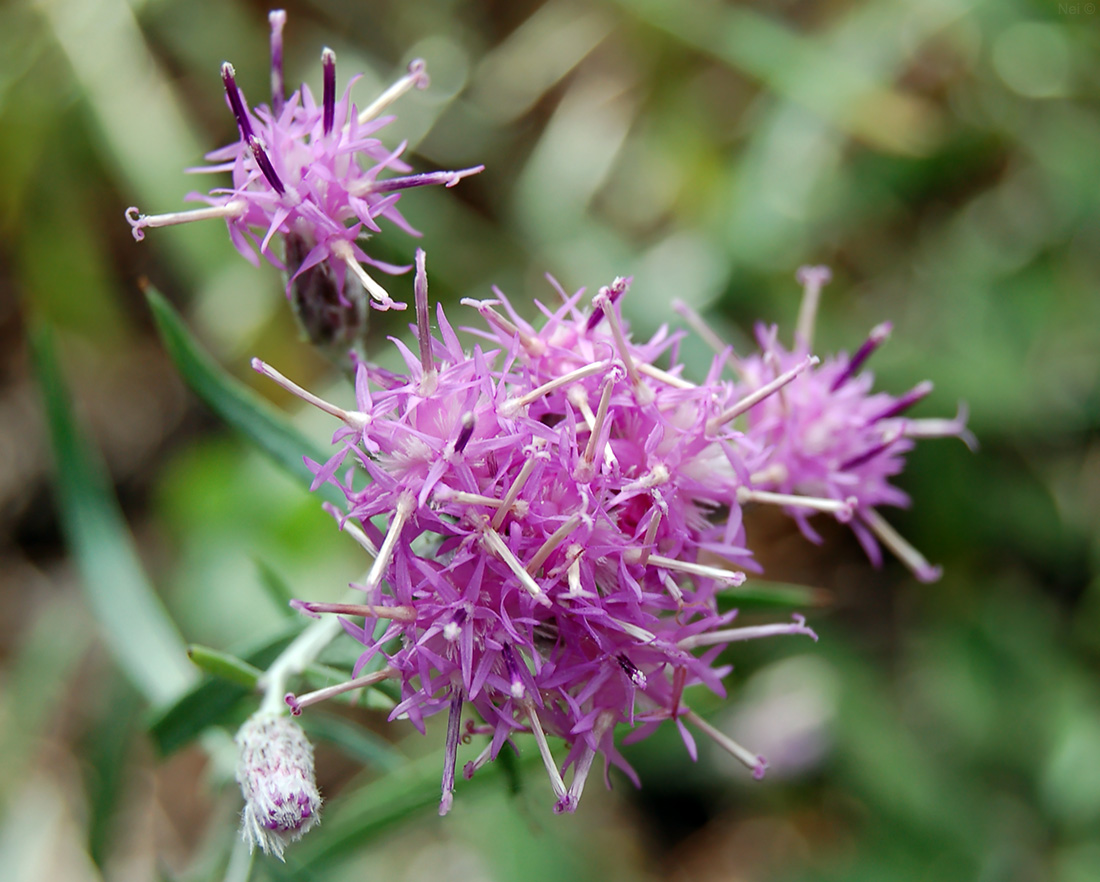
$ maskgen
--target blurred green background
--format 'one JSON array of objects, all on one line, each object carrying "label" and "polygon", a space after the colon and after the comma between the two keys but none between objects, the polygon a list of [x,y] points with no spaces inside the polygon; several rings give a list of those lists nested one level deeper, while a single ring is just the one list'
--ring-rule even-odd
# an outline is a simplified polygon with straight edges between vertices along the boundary
[{"label": "blurred green background", "polygon": [[[626,310],[641,335],[674,318],[668,302],[684,298],[736,343],[760,320],[793,328],[800,263],[830,264],[817,348],[855,349],[871,326],[889,317],[896,332],[873,362],[880,387],[898,393],[927,377],[937,385],[919,415],[950,415],[963,399],[983,448],[974,456],[956,441],[924,442],[901,480],[916,505],[890,519],[946,573],[941,583],[921,586],[895,561],[875,571],[843,529],[818,549],[763,511],[748,528],[770,578],[827,588],[833,600],[807,612],[822,641],[738,647],[729,702],[711,708],[722,727],[771,757],[774,771],[760,784],[712,750],[693,766],[671,732],[629,750],[645,787],[590,785],[577,816],[555,818],[541,770],[525,768],[460,785],[451,817],[437,819],[440,730],[421,738],[376,710],[346,707],[312,715],[327,823],[289,851],[286,867],[258,858],[256,879],[1052,880],[1100,880],[1100,15],[1092,3],[901,0],[723,3],[716,0],[352,1],[289,3],[287,82],[320,83],[320,47],[337,50],[339,81],[365,70],[355,96],[363,104],[418,55],[428,60],[432,88],[402,99],[386,143],[408,138],[417,170],[485,163],[487,171],[453,189],[410,193],[401,208],[424,233],[433,295],[453,304],[498,285],[518,302],[552,297],[545,271],[572,288],[635,275]],[[306,491],[187,391],[158,336],[139,279],[161,290],[223,367],[289,411],[297,406],[254,378],[247,361],[256,354],[307,385],[348,401],[342,378],[299,340],[277,273],[241,261],[218,223],[154,231],[137,246],[122,211],[173,212],[196,183],[181,172],[236,135],[217,75],[227,58],[254,104],[267,99],[267,7],[234,0],[4,0],[0,12],[0,875],[13,880],[244,879],[229,735],[256,703],[218,682],[199,697],[221,722],[198,737],[156,710],[199,677],[182,655],[182,640],[245,653],[276,645],[295,625],[277,595],[335,599],[365,563]],[[408,317],[375,314],[371,351],[384,360]],[[37,344],[65,478],[59,482],[29,340]],[[376,239],[376,254],[408,261],[415,243],[391,229]],[[320,446],[333,427],[304,411],[293,422]],[[86,445],[66,427],[60,382],[68,386]],[[339,644],[329,661],[348,661],[355,647]],[[171,616],[147,604],[152,584]],[[96,482],[100,455],[111,481]]]}]

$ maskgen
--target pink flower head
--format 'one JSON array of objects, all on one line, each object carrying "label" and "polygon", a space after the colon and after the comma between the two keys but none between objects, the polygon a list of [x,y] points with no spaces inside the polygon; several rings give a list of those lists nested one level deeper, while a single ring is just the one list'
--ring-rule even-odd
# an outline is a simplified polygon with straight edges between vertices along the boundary
[{"label": "pink flower head", "polygon": [[[366,645],[348,689],[391,676],[401,682],[401,699],[393,712],[421,728],[424,717],[447,709],[449,720],[441,812],[451,805],[463,709],[471,705],[483,722],[472,730],[490,736],[483,753],[465,768],[470,775],[522,732],[533,734],[555,790],[558,811],[573,811],[597,753],[631,772],[614,747],[614,728],[674,719],[691,751],[695,747],[684,721],[708,733],[758,774],[764,761],[709,728],[683,701],[684,689],[698,684],[722,694],[721,649],[730,642],[781,633],[812,634],[801,619],[777,625],[731,629],[733,615],[717,613],[718,592],[741,584],[750,558],[741,524],[739,492],[762,463],[762,449],[730,424],[745,407],[732,383],[717,380],[721,359],[701,386],[683,379],[676,355],[680,337],[663,329],[647,343],[633,343],[618,308],[628,279],[599,290],[590,312],[580,309],[580,291],[552,310],[537,303],[547,320],[539,332],[521,320],[502,297],[507,316],[489,302],[470,302],[489,322],[490,349],[465,350],[440,308],[436,313],[440,337],[430,335],[424,255],[418,251],[416,285],[418,354],[398,343],[408,371],[399,376],[359,362],[353,412],[314,398],[257,360],[256,368],[342,420],[335,454],[327,463],[311,463],[317,481],[337,484],[347,498],[347,511],[335,512],[342,526],[375,557],[362,586],[365,604],[299,604],[305,613],[343,613],[345,629]],[[571,746],[564,769],[556,766],[546,737],[559,736]],[[295,712],[330,693],[287,697]]]},{"label": "pink flower head", "polygon": [[297,723],[283,714],[261,711],[248,719],[235,736],[239,754],[236,776],[246,802],[242,815],[242,834],[251,848],[259,845],[262,850],[281,859],[287,844],[300,838],[318,822],[321,800],[314,777],[313,748]]},{"label": "pink flower head", "polygon": [[[952,436],[961,438],[972,448],[976,442],[966,427],[965,407],[952,420],[906,418],[905,411],[932,391],[932,383],[922,382],[901,396],[873,390],[873,375],[861,370],[867,358],[890,336],[890,323],[875,326],[866,341],[851,357],[844,353],[829,357],[788,385],[781,395],[767,398],[748,412],[748,434],[769,450],[767,468],[753,478],[751,492],[793,494],[830,501],[849,523],[874,563],[881,563],[880,541],[890,547],[923,581],[935,581],[941,573],[900,537],[875,509],[879,506],[908,506],[908,496],[889,481],[902,471],[915,439]],[[806,291],[792,350],[778,343],[776,327],[757,327],[757,337],[761,352],[739,360],[743,392],[763,385],[804,358],[812,342],[814,312],[821,287],[828,279],[828,269],[808,266],[798,273]],[[814,508],[796,505],[786,507],[807,537],[816,542],[822,541],[807,521]]]},{"label": "pink flower head", "polygon": [[[231,172],[233,186],[188,195],[188,200],[206,202],[207,208],[163,215],[142,215],[135,206],[125,212],[136,240],[142,240],[145,228],[212,218],[225,219],[233,245],[249,261],[258,265],[257,251],[288,275],[287,294],[291,297],[295,284],[304,289],[331,288],[340,306],[352,307],[364,289],[377,309],[402,308],[365,269],[365,265],[393,274],[410,269],[377,261],[362,250],[361,241],[380,230],[379,220],[383,218],[411,235],[419,235],[396,208],[402,190],[432,184],[451,186],[484,167],[406,175],[411,168],[399,158],[406,145],[390,150],[374,135],[394,118],[380,115],[391,103],[413,87],[424,88],[429,84],[423,61],[411,62],[406,74],[362,112],[351,101],[352,78],[341,97],[336,94],[335,55],[328,47],[322,51],[323,87],[319,105],[306,85],[284,99],[282,60],[282,30],[287,16],[282,10],[271,12],[272,104],[250,107],[236,81],[233,66],[226,61],[221,68],[229,108],[237,121],[240,140],[207,155],[211,165],[194,172]],[[281,256],[271,250],[272,239],[278,235],[285,242]],[[386,172],[399,172],[398,177],[384,177]],[[348,273],[357,281],[349,286]],[[310,302],[306,308],[322,308]]]}]

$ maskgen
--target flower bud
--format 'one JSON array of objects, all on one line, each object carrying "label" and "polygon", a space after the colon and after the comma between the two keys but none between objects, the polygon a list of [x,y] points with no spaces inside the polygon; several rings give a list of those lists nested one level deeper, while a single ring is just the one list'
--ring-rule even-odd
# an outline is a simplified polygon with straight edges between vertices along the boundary
[{"label": "flower bud", "polygon": [[258,845],[263,851],[282,859],[287,844],[300,838],[318,822],[321,799],[315,782],[312,746],[297,723],[287,715],[260,712],[249,718],[237,733],[235,740],[240,750],[236,774],[245,802],[242,818],[242,835],[252,848]]}]

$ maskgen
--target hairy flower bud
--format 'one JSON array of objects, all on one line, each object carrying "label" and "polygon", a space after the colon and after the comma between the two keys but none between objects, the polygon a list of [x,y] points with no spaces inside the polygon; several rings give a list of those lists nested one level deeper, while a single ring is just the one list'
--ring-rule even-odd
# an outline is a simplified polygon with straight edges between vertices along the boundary
[{"label": "hairy flower bud", "polygon": [[242,835],[252,848],[258,845],[264,852],[282,859],[287,844],[300,838],[318,822],[321,799],[315,782],[312,746],[297,723],[288,716],[261,711],[248,719],[234,738],[240,750],[236,774],[245,802],[242,818]]}]

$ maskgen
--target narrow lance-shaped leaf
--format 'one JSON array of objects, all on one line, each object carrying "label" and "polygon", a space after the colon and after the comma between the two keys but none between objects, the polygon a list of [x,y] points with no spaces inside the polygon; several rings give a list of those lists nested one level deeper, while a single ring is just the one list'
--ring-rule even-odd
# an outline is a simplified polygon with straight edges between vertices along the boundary
[{"label": "narrow lance-shaped leaf", "polygon": [[76,424],[56,356],[52,335],[44,325],[31,333],[32,352],[42,392],[57,469],[58,508],[62,527],[82,577],[89,605],[107,645],[123,672],[148,701],[158,704],[171,700],[190,686],[198,677],[187,660],[185,644],[143,571],[128,530],[101,463]]},{"label": "narrow lance-shaped leaf", "polygon": [[753,578],[746,585],[724,588],[715,593],[720,609],[725,610],[735,607],[746,609],[794,608],[807,608],[828,606],[832,601],[832,595],[824,589],[782,582],[774,582]]},{"label": "narrow lance-shaped leaf", "polygon": [[[160,336],[170,357],[188,386],[218,415],[281,466],[308,485],[314,478],[302,460],[306,454],[320,463],[329,457],[290,424],[284,416],[264,399],[225,371],[197,342],[177,312],[155,289],[147,288],[146,295]],[[331,485],[325,484],[318,491],[318,495],[331,502],[343,504],[342,495]]]}]

